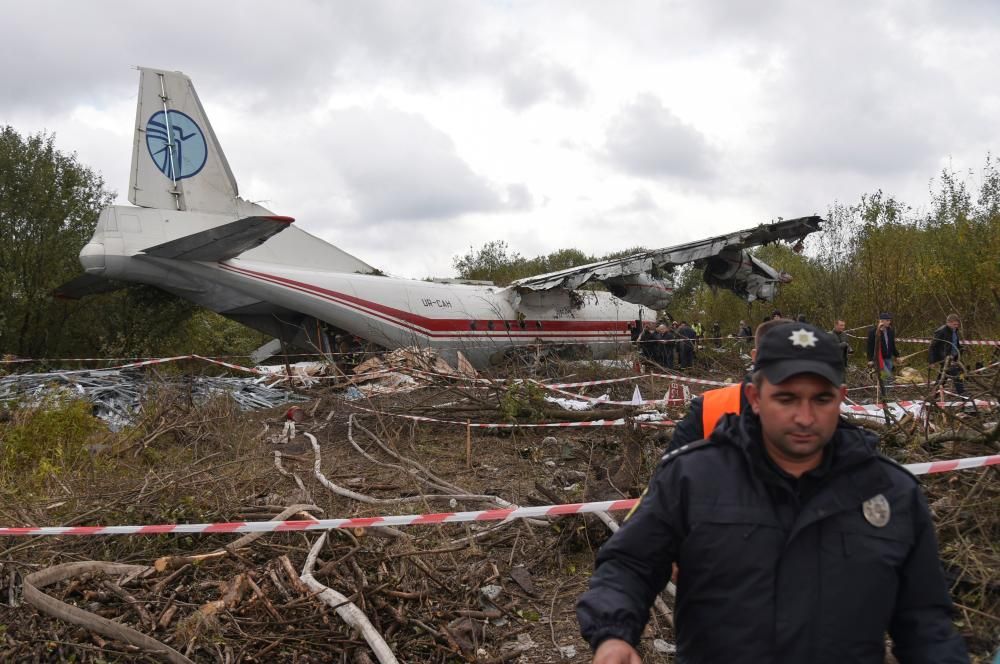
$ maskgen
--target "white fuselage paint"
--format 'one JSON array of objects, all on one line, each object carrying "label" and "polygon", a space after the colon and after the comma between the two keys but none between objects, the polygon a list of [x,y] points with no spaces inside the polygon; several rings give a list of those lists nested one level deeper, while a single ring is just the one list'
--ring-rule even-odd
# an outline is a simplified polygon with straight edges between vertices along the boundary
[{"label": "white fuselage paint", "polygon": [[[143,248],[232,220],[210,215],[115,206],[104,210],[93,238],[80,254],[86,271],[113,279],[152,285],[225,315],[264,303],[302,314],[388,348],[415,346],[450,351],[461,350],[475,366],[484,367],[509,347],[542,344],[575,344],[595,357],[610,357],[630,341],[630,326],[634,321],[654,317],[655,311],[619,299],[606,292],[554,290],[520,293],[512,288],[422,281],[350,272],[356,259],[323,241],[292,226],[235,259],[215,263],[155,258],[142,253]],[[341,270],[323,269],[324,264],[336,266]]]}]

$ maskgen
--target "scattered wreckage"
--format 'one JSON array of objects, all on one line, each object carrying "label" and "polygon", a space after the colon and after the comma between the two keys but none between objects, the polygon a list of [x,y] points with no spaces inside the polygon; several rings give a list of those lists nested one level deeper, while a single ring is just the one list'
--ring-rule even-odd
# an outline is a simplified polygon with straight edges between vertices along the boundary
[{"label": "scattered wreckage", "polygon": [[83,399],[93,404],[93,414],[107,423],[111,431],[117,431],[133,422],[140,412],[144,401],[152,391],[164,389],[178,389],[187,394],[192,402],[197,404],[222,395],[228,396],[244,411],[272,408],[286,404],[306,401],[307,397],[288,390],[265,385],[260,378],[205,376],[166,377],[154,378],[141,370],[107,370],[61,371],[0,376],[0,402],[15,402],[30,406],[42,406],[50,400]]}]

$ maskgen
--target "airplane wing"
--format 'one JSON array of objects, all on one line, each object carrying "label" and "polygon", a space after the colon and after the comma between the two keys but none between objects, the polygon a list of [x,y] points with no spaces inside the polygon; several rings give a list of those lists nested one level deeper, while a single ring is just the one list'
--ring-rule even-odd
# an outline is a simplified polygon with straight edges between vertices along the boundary
[{"label": "airplane wing", "polygon": [[692,262],[706,265],[705,280],[710,284],[726,287],[749,300],[772,298],[776,291],[776,284],[791,278],[746,253],[745,249],[778,241],[797,241],[820,229],[821,217],[811,216],[777,222],[698,241],[599,262],[517,280],[510,285],[517,290],[544,291],[559,288],[573,290],[590,281],[602,281],[614,295],[627,301],[663,309],[671,296],[672,284],[667,278],[676,266]]},{"label": "airplane wing", "polygon": [[291,217],[279,216],[252,216],[173,240],[145,249],[143,253],[156,257],[180,260],[214,262],[228,260],[258,246],[274,235],[284,230],[295,220]]},{"label": "airplane wing", "polygon": [[63,284],[54,290],[50,295],[60,299],[80,299],[86,296],[116,291],[128,286],[121,282],[115,281],[96,275],[85,273]]}]

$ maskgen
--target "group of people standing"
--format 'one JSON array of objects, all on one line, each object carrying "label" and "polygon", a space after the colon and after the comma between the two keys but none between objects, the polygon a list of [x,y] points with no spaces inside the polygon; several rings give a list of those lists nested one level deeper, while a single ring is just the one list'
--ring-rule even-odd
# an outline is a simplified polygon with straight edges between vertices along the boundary
[{"label": "group of people standing", "polygon": [[[657,323],[646,321],[636,339],[641,353],[648,360],[668,369],[687,369],[692,367],[697,356],[699,342],[704,339],[703,328],[699,322],[675,321],[669,324],[662,320]],[[881,394],[885,395],[893,385],[900,354],[896,346],[896,336],[891,312],[882,312],[867,334],[866,345],[868,365],[876,374]],[[952,313],[947,316],[945,323],[935,331],[929,352],[929,364],[938,369],[938,379],[943,382],[950,379],[957,394],[964,395],[963,371],[961,361],[962,348],[959,315]],[[844,367],[848,366],[853,350],[845,320],[838,318],[830,332],[839,345]],[[733,337],[749,345],[753,339],[753,331],[746,321],[741,320]],[[711,328],[715,345],[721,345],[720,326],[717,321]],[[776,310],[769,319],[782,319],[782,314]],[[800,314],[796,322],[806,323],[805,316]]]},{"label": "group of people standing", "polygon": [[[963,370],[961,360],[962,346],[960,332],[961,321],[957,314],[953,313],[947,316],[944,324],[935,330],[930,346],[928,358],[929,366],[937,369],[939,382],[943,383],[950,378],[957,394],[964,395]],[[881,393],[885,394],[894,383],[894,371],[899,362],[900,354],[896,346],[896,337],[892,322],[892,315],[886,311],[879,315],[877,323],[868,331],[866,348],[869,367],[876,371]]]},{"label": "group of people standing", "polygon": [[689,325],[686,321],[675,321],[671,324],[661,321],[656,324],[647,321],[636,340],[639,344],[640,351],[646,359],[668,369],[687,369],[693,366],[696,353],[697,341],[704,336],[700,324]]}]

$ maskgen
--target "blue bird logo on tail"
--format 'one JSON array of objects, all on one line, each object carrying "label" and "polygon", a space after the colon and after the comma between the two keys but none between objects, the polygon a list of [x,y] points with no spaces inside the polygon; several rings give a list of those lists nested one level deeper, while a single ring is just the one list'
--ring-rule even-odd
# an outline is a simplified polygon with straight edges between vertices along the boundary
[{"label": "blue bird logo on tail", "polygon": [[207,160],[207,145],[202,129],[187,115],[177,110],[168,110],[166,116],[163,110],[152,115],[146,123],[146,142],[152,160],[163,174],[174,181],[191,177],[200,172]]}]

